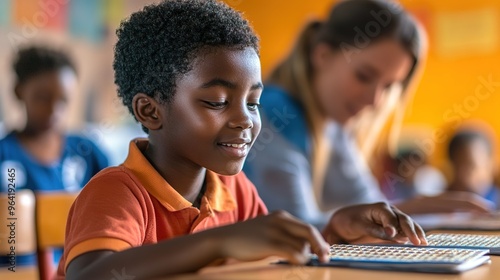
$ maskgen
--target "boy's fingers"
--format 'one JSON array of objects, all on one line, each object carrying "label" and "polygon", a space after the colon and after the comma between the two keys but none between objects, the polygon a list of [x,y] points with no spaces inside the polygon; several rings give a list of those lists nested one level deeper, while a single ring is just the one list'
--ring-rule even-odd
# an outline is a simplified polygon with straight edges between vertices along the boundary
[{"label": "boy's fingers", "polygon": [[415,230],[414,224],[412,220],[406,215],[400,212],[401,213],[397,213],[399,220],[400,230],[401,228],[402,232],[410,241],[412,243],[415,245],[420,245],[420,239]]},{"label": "boy's fingers", "polygon": [[[383,234],[380,234],[380,230],[376,228],[376,225],[372,225],[372,233],[377,237],[388,240],[392,240],[398,242],[405,242],[409,239],[413,244],[418,245],[421,243],[421,237],[417,232],[417,229],[415,228],[413,220],[396,208],[392,206],[385,204],[380,209],[380,211],[377,211],[379,217],[375,217],[376,220],[378,218],[383,228]],[[421,230],[420,226],[418,230]]]},{"label": "boy's fingers", "polygon": [[415,223],[414,224],[414,225],[417,235],[419,238],[421,243],[419,244],[422,245],[428,245],[428,243],[426,237],[425,231],[423,230],[419,224]]},{"label": "boy's fingers", "polygon": [[280,230],[277,236],[273,237],[273,241],[272,242],[276,244],[280,244],[288,246],[292,248],[296,251],[301,251],[303,250],[306,243],[306,239],[298,238],[289,234],[289,233],[284,230]]},{"label": "boy's fingers", "polygon": [[327,263],[329,260],[330,245],[327,243],[323,241],[323,245],[322,243],[319,247],[315,248],[311,246],[311,252],[317,255],[320,262],[325,263]]},{"label": "boy's fingers", "polygon": [[276,247],[276,254],[278,257],[282,257],[288,260],[291,264],[298,265],[302,265],[308,262],[309,260],[309,255],[303,250],[297,250],[291,246],[287,245],[289,244],[281,243],[283,244],[277,244]]},{"label": "boy's fingers", "polygon": [[415,245],[426,245],[427,241],[425,237],[425,233],[421,227],[417,224],[407,215],[402,212],[397,208],[393,207],[392,209],[396,214],[398,216],[400,227],[405,236],[409,238],[411,242]]},{"label": "boy's fingers", "polygon": [[306,224],[302,224],[304,225],[299,225],[292,231],[290,233],[295,235],[300,238],[303,238],[309,242],[310,246],[312,252],[317,255],[320,261],[325,262],[328,260],[329,248],[329,244],[327,243],[319,232],[314,226]]},{"label": "boy's fingers", "polygon": [[298,242],[296,237],[289,236],[285,236],[287,237],[281,238],[283,243],[281,243],[283,248],[284,247],[290,248],[293,250],[297,253],[303,254],[304,256],[308,257],[310,253],[313,253],[317,255],[320,262],[328,262],[329,258],[327,252],[329,252],[329,247],[328,249],[325,253],[321,247],[320,250],[312,248],[308,242],[304,239],[299,238]]},{"label": "boy's fingers", "polygon": [[391,217],[391,213],[390,215],[385,207],[381,209],[375,209],[371,217],[363,222],[363,223],[359,225],[361,230],[370,236],[373,237],[384,240],[391,240],[396,235],[397,231],[393,225],[396,223],[392,220],[397,220],[396,217]]},{"label": "boy's fingers", "polygon": [[[381,224],[382,230],[382,235],[377,237],[384,239],[391,239],[396,236],[397,232],[397,228],[399,228],[399,222],[398,217],[391,207],[384,203],[375,213],[374,218],[373,216],[374,221],[372,223],[372,227],[376,226],[381,227],[377,223]],[[377,232],[380,230],[376,230],[375,234]]]},{"label": "boy's fingers", "polygon": [[384,227],[384,231],[387,237],[392,237],[393,235],[395,238],[398,233],[397,231],[394,227],[390,226],[388,227]]},{"label": "boy's fingers", "polygon": [[317,255],[320,260],[328,260],[329,246],[326,242],[323,237],[317,229],[313,226],[309,224],[305,223],[301,221],[289,214],[285,212],[281,212],[277,215],[282,218],[285,222],[283,225],[283,230],[296,238],[300,238],[307,241],[310,245],[311,251]]},{"label": "boy's fingers", "polygon": [[415,243],[417,242],[412,242],[413,244],[418,245],[428,245],[425,232],[421,227],[420,225],[416,223],[407,215],[402,212],[398,209],[393,209],[397,212],[398,216],[404,215],[405,216],[406,216],[409,221],[410,224],[411,222],[411,226],[413,229],[413,231],[416,235],[419,241],[419,244]]},{"label": "boy's fingers", "polygon": [[372,222],[365,225],[366,232],[369,236],[384,240],[389,240],[391,239],[386,231],[389,228],[384,228],[384,227],[375,223]]}]

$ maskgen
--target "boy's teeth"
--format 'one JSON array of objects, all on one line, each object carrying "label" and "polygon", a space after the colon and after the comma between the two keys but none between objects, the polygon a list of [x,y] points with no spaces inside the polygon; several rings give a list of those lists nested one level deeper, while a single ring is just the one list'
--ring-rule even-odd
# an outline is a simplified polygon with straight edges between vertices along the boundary
[{"label": "boy's teeth", "polygon": [[226,144],[224,143],[221,145],[225,146],[237,148],[241,148],[245,146],[247,144]]}]

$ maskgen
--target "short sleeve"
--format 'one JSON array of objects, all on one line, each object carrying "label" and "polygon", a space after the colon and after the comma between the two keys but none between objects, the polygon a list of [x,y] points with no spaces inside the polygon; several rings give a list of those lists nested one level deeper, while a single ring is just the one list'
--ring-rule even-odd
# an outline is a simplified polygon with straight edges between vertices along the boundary
[{"label": "short sleeve", "polygon": [[140,246],[145,237],[147,221],[147,205],[145,195],[127,173],[119,171],[120,166],[100,174],[92,179],[79,195],[72,206],[68,219],[66,231],[65,250],[66,266],[77,256],[86,252],[97,250],[107,250],[118,251],[132,247]]}]

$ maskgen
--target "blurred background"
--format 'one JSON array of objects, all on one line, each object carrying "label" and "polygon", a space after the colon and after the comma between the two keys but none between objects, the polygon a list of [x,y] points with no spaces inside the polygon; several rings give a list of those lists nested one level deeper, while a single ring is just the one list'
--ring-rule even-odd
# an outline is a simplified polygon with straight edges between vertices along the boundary
[{"label": "blurred background", "polygon": [[[158,1],[134,0],[0,0],[0,136],[7,131],[22,126],[23,118],[20,108],[13,95],[13,77],[11,69],[12,56],[21,45],[38,43],[55,47],[68,51],[73,58],[78,68],[80,84],[79,92],[70,105],[70,115],[67,120],[67,125],[70,130],[78,131],[100,143],[109,154],[113,165],[120,163],[126,157],[128,141],[133,137],[144,135],[117,98],[112,68],[113,54],[113,45],[116,39],[114,31],[122,19],[147,4]],[[429,53],[422,79],[408,103],[398,145],[415,147],[425,151],[431,164],[446,173],[445,146],[454,129],[471,122],[487,124],[497,146],[500,129],[500,119],[498,115],[500,100],[500,0],[401,0],[400,3],[420,21],[428,35]],[[325,17],[334,0],[225,0],[229,5],[243,12],[253,25],[261,40],[261,59],[264,79],[276,63],[287,54],[302,26],[309,20]]]}]

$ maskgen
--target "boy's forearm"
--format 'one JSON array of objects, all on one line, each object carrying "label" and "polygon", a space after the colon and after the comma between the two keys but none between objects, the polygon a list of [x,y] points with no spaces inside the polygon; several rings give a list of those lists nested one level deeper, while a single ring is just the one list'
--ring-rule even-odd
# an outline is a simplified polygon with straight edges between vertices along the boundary
[{"label": "boy's forearm", "polygon": [[184,236],[155,244],[132,248],[124,251],[114,253],[99,260],[86,267],[83,271],[79,271],[73,275],[68,272],[67,279],[112,279],[118,276],[124,279],[146,279],[176,274],[194,272],[210,264],[215,260],[222,258],[219,244],[221,239],[212,231],[207,231],[196,234]]}]

